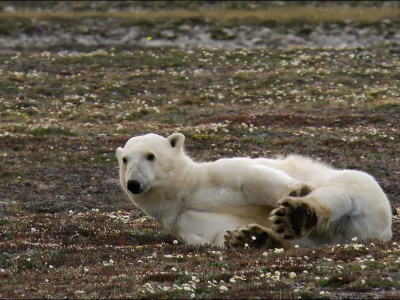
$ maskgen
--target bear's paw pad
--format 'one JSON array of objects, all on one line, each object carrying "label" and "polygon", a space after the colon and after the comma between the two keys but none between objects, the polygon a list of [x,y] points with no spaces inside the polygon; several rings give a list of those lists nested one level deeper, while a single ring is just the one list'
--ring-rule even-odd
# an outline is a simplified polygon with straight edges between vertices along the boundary
[{"label": "bear's paw pad", "polygon": [[298,198],[284,198],[278,202],[279,207],[272,211],[269,220],[272,224],[271,229],[280,237],[285,240],[298,239],[306,235],[316,227],[318,220],[315,209],[307,203]]},{"label": "bear's paw pad", "polygon": [[312,192],[314,188],[309,185],[304,183],[299,183],[288,187],[288,191],[285,193],[284,197],[302,197],[306,196]]},{"label": "bear's paw pad", "polygon": [[247,247],[245,246],[252,247],[259,248],[269,243],[272,237],[268,231],[260,226],[256,224],[252,224],[246,226],[235,228],[237,229],[227,231],[227,234],[224,236],[225,240],[225,245],[227,248],[236,247]]}]

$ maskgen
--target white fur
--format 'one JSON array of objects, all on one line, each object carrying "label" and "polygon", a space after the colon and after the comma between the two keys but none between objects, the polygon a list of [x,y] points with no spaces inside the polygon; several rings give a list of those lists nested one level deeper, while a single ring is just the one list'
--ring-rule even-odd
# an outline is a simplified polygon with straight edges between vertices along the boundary
[{"label": "white fur", "polygon": [[[211,244],[224,246],[224,236],[228,230],[254,223],[267,227],[271,225],[268,219],[271,211],[278,206],[277,202],[293,187],[301,183],[305,183],[313,187],[313,191],[303,198],[316,199],[331,209],[332,213],[326,228],[294,242],[306,246],[314,246],[326,243],[340,243],[357,236],[359,240],[389,241],[392,236],[392,215],[388,199],[373,177],[363,172],[348,170],[336,170],[328,166],[304,157],[294,155],[279,159],[266,159],[230,158],[204,163],[197,163],[184,154],[183,147],[185,136],[177,133],[166,138],[153,134],[134,137],[128,140],[124,148],[117,148],[117,156],[120,167],[120,182],[124,190],[132,202],[186,244]],[[140,194],[132,194],[127,188],[127,180],[137,180],[144,189]],[[152,161],[146,160],[148,154],[153,154],[156,158]],[[127,159],[127,164],[122,163],[123,158]]]}]

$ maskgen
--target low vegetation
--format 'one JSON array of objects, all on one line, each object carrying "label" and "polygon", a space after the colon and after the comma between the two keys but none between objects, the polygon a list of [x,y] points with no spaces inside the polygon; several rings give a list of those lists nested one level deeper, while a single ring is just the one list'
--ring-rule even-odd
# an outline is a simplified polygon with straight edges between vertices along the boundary
[{"label": "low vegetation", "polygon": [[[372,49],[314,49],[298,48],[288,51],[259,49],[247,50],[201,49],[186,51],[169,48],[143,48],[109,47],[97,48],[83,47],[74,51],[55,49],[45,51],[32,49],[0,50],[0,266],[0,297],[5,298],[334,298],[399,298],[400,262],[399,184],[400,178],[399,122],[400,50],[383,47]],[[292,153],[307,155],[340,168],[363,170],[375,176],[392,203],[394,237],[389,243],[374,243],[353,239],[342,245],[330,245],[313,249],[243,249],[227,250],[209,246],[195,247],[179,243],[128,201],[118,183],[118,168],[114,150],[132,136],[153,132],[166,136],[176,131],[187,135],[186,150],[197,161],[209,161],[224,157],[243,156],[255,157],[284,155]]]}]

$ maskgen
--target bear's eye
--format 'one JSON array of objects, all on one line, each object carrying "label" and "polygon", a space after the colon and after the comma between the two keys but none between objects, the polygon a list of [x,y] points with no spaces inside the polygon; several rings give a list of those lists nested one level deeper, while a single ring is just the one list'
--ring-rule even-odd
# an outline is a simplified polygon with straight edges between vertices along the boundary
[{"label": "bear's eye", "polygon": [[150,155],[147,155],[147,160],[149,161],[153,161],[155,158],[156,157],[152,154],[148,154]]},{"label": "bear's eye", "polygon": [[127,158],[123,157],[125,158],[122,158],[122,160],[123,164],[127,164]]}]

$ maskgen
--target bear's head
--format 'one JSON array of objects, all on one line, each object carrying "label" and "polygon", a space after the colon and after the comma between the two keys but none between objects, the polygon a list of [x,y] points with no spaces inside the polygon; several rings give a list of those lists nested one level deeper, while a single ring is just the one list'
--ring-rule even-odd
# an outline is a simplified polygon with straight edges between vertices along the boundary
[{"label": "bear's head", "polygon": [[123,148],[119,147],[116,152],[116,156],[119,162],[120,172],[120,183],[127,194],[142,194],[153,188],[160,188],[164,185],[168,185],[180,169],[187,158],[183,151],[183,145],[185,140],[185,136],[179,133],[175,133],[166,138],[155,134],[148,134],[131,138],[127,142]]}]

